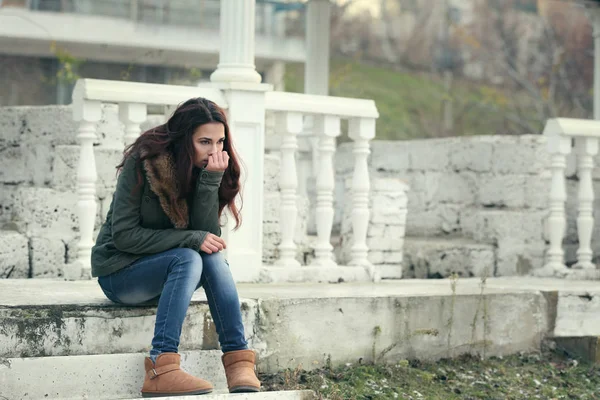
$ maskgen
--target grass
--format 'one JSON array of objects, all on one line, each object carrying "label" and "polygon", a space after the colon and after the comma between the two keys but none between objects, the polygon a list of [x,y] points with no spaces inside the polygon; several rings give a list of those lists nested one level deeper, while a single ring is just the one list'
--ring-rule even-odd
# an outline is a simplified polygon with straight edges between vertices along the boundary
[{"label": "grass", "polygon": [[600,366],[582,363],[553,351],[546,351],[541,354],[528,354],[482,360],[478,358],[464,356],[456,359],[425,362],[403,360],[394,365],[348,365],[344,367],[331,369],[327,368],[308,372],[300,370],[287,371],[274,375],[262,375],[261,379],[266,390],[290,390],[309,389],[315,391],[319,399],[343,400],[425,399],[429,400],[474,399],[504,400],[519,399],[600,399]]},{"label": "grass", "polygon": [[[357,61],[344,59],[333,59],[330,68],[330,95],[336,96],[374,99],[380,112],[380,117],[377,123],[377,139],[408,139],[434,137],[449,135],[455,136],[505,133],[520,130],[509,122],[506,117],[510,94],[504,93],[499,89],[475,84],[465,81],[456,81],[449,94],[445,89],[443,83],[437,75],[397,70],[365,64]],[[304,68],[302,64],[291,64],[286,67],[285,86],[287,91],[303,92]],[[442,128],[442,101],[452,97],[455,119],[455,125],[452,131],[444,134]]]}]

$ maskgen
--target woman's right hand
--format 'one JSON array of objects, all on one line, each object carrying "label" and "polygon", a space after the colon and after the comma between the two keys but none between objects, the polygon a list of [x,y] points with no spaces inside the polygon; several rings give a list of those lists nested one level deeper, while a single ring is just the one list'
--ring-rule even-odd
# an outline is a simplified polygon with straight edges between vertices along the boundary
[{"label": "woman's right hand", "polygon": [[218,236],[211,233],[208,233],[205,239],[200,248],[200,250],[208,254],[216,253],[226,248],[226,244],[224,240]]}]

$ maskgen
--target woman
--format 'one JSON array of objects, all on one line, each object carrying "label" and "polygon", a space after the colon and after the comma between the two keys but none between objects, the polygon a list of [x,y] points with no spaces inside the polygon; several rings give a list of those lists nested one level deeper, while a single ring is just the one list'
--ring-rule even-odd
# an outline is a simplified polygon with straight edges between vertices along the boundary
[{"label": "woman", "polygon": [[194,291],[202,286],[205,290],[223,354],[222,358],[230,393],[259,391],[260,383],[254,371],[255,353],[247,347],[237,291],[227,263],[221,252],[227,245],[221,237],[219,221],[224,208],[228,208],[238,227],[242,221],[234,200],[239,192],[240,167],[234,151],[225,114],[215,103],[202,98],[188,100],[179,106],[167,123],[145,132],[125,151],[123,160],[117,168],[120,172],[111,205],[92,252],[92,272],[108,299],[117,303],[129,305],[141,304],[158,298],[157,314],[150,356],[145,359],[146,373],[142,390],[143,397],[203,394],[212,392],[213,386],[208,382],[180,370],[180,357],[177,353],[183,321]]}]

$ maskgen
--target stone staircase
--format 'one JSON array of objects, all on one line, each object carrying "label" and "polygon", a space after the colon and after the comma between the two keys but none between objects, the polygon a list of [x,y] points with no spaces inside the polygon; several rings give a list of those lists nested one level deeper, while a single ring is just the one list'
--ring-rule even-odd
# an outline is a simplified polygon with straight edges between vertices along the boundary
[{"label": "stone staircase", "polygon": [[[385,281],[381,283],[313,284],[240,284],[241,308],[250,346],[258,352],[258,373],[272,373],[289,368],[313,369],[329,365],[374,361],[391,363],[412,358],[433,360],[468,353],[487,357],[539,351],[545,339],[554,339],[561,348],[573,341],[600,337],[600,326],[597,316],[600,311],[600,291],[595,283],[527,278],[490,278],[485,281],[460,278],[454,282],[446,280],[417,280]],[[155,316],[155,306],[122,307],[107,301],[94,281],[69,282],[45,279],[0,280],[0,399],[129,399],[138,398],[143,376],[142,361],[149,348]],[[211,380],[220,393],[226,388],[214,326],[203,293],[196,293],[183,327],[181,349],[184,369]],[[309,399],[313,395],[309,391],[230,396],[234,399]]]}]

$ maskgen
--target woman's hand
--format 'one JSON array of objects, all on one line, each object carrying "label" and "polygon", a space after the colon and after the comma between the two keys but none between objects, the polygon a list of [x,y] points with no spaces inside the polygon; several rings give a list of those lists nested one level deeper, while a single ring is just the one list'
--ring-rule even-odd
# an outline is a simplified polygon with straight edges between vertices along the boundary
[{"label": "woman's hand", "polygon": [[212,171],[216,171],[220,172],[225,170],[228,167],[229,157],[226,151],[217,151],[209,156],[207,165],[205,170]]},{"label": "woman's hand", "polygon": [[208,254],[216,253],[226,248],[226,244],[224,240],[218,236],[211,233],[208,233],[205,239],[200,248],[200,250]]}]

